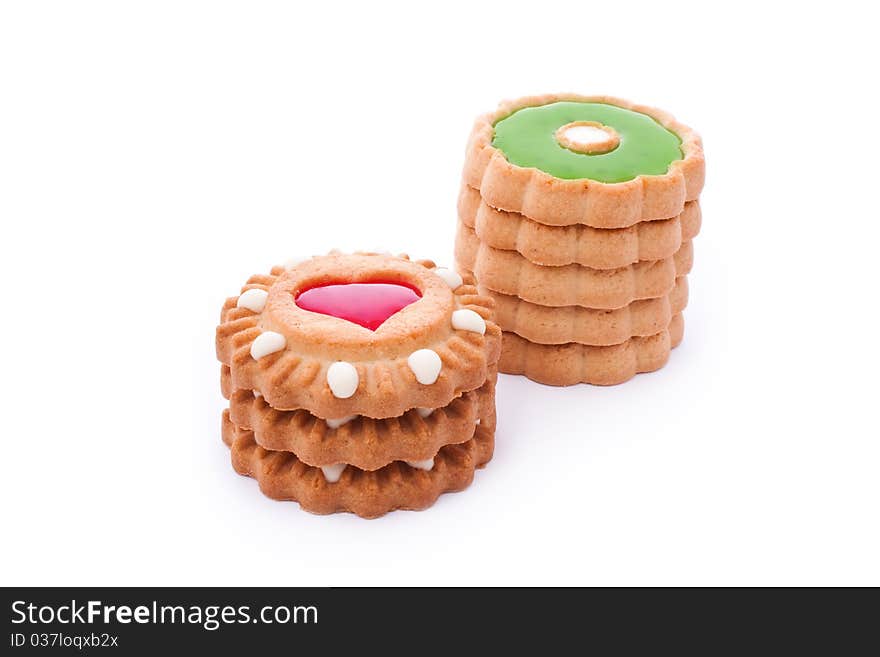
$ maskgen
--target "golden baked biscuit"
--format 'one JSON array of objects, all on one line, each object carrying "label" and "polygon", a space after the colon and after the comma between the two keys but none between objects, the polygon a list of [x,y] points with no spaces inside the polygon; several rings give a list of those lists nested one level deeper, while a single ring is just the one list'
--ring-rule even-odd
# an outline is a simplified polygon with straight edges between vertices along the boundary
[{"label": "golden baked biscuit", "polygon": [[471,440],[475,423],[494,417],[496,376],[494,372],[481,387],[464,393],[445,406],[436,409],[412,408],[399,417],[379,419],[357,416],[324,420],[304,410],[279,411],[268,405],[265,399],[249,390],[235,390],[230,397],[230,419],[238,427],[253,431],[256,443],[267,450],[292,452],[307,465],[319,467],[343,463],[365,470],[375,470],[395,461],[425,461],[433,457],[442,446]]},{"label": "golden baked biscuit", "polygon": [[494,448],[494,419],[474,426],[471,438],[465,442],[447,445],[440,449],[432,460],[432,467],[428,469],[396,461],[377,470],[368,471],[346,466],[329,480],[326,473],[301,461],[291,452],[266,450],[257,444],[252,432],[235,426],[224,411],[222,422],[222,439],[231,449],[232,467],[240,474],[253,477],[264,494],[273,499],[297,501],[304,510],[318,514],[348,511],[366,518],[375,518],[397,509],[421,510],[433,504],[441,493],[463,490],[472,482],[475,470],[483,466],[491,459]]},{"label": "golden baked biscuit", "polygon": [[668,328],[652,336],[632,338],[620,344],[609,346],[591,346],[574,343],[562,345],[543,345],[530,342],[512,333],[504,333],[503,347],[499,371],[511,374],[521,374],[537,382],[549,385],[564,386],[585,383],[596,385],[614,385],[625,382],[637,374],[654,371],[664,366],[668,360],[671,350],[682,341],[684,326],[681,314],[673,316]]},{"label": "golden baked biscuit", "polygon": [[504,294],[516,296],[531,303],[548,306],[580,306],[596,309],[618,309],[638,300],[656,298],[669,294],[674,287],[675,279],[688,274],[693,264],[693,249],[690,241],[684,243],[672,257],[654,261],[643,261],[616,269],[594,269],[575,264],[555,267],[536,265],[516,252],[495,249],[481,242],[470,228],[459,222],[455,248],[456,263],[460,271],[472,272],[483,288]]},{"label": "golden baked biscuit", "polygon": [[504,331],[514,333],[531,342],[542,344],[563,344],[575,342],[595,346],[605,346],[619,344],[633,337],[645,337],[658,333],[668,326],[673,316],[682,312],[687,305],[688,295],[687,277],[683,276],[676,279],[675,287],[669,294],[658,298],[635,301],[621,308],[612,310],[600,310],[575,306],[551,307],[529,303],[516,297],[483,290],[489,296],[495,300],[497,322]]},{"label": "golden baked biscuit", "polygon": [[533,221],[523,215],[493,208],[480,198],[478,191],[464,185],[459,195],[458,214],[460,221],[475,232],[480,241],[495,249],[516,251],[535,264],[551,266],[578,264],[597,269],[610,269],[622,267],[641,261],[662,259],[672,256],[684,242],[692,240],[700,232],[701,214],[698,201],[687,201],[681,214],[673,218],[641,222],[625,228],[613,229],[599,229],[579,224],[567,226],[550,226]]}]

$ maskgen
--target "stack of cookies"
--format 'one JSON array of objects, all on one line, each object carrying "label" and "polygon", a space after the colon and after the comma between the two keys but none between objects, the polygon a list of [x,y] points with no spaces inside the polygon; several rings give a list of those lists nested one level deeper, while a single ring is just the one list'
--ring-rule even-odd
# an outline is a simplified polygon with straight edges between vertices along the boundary
[{"label": "stack of cookies", "polygon": [[298,501],[304,509],[316,513],[348,511],[373,518],[395,509],[421,509],[431,505],[442,492],[462,490],[471,483],[475,470],[489,461],[494,450],[495,410],[494,398],[502,331],[492,322],[492,299],[478,294],[472,280],[424,261],[375,253],[346,254],[334,253],[273,268],[270,274],[251,277],[238,295],[225,301],[216,335],[217,355],[222,364],[222,392],[230,403],[222,418],[222,438],[231,449],[233,467],[238,473],[254,477],[267,497]]},{"label": "stack of cookies", "polygon": [[456,255],[459,271],[475,275],[480,292],[495,300],[498,323],[504,332],[500,370],[552,385],[583,383],[607,385],[623,382],[638,373],[660,369],[683,338],[683,312],[688,298],[687,277],[693,262],[692,241],[702,223],[698,198],[704,183],[704,156],[699,136],[664,112],[613,98],[554,95],[526,98],[502,104],[496,112],[478,118],[468,144],[458,208]]}]

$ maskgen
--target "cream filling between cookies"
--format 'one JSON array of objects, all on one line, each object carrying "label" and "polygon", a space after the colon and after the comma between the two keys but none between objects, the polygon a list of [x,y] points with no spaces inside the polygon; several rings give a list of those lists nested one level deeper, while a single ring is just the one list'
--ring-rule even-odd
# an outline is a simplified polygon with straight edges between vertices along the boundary
[{"label": "cream filling between cookies", "polygon": [[345,463],[340,463],[320,467],[321,469],[326,481],[329,483],[334,483],[338,482],[347,466]]},{"label": "cream filling between cookies", "polygon": [[[329,465],[320,467],[325,479],[329,483],[337,483],[340,479],[348,464],[342,463]],[[428,459],[411,461],[405,461],[406,464],[413,468],[426,471],[431,471],[434,466],[434,456]]]},{"label": "cream filling between cookies", "polygon": [[341,418],[329,419],[325,420],[326,425],[331,429],[336,429],[344,425],[358,417],[358,415],[350,415]]},{"label": "cream filling between cookies", "polygon": [[423,470],[428,471],[432,470],[434,466],[434,457],[428,459],[415,461],[405,461],[408,465],[414,468]]},{"label": "cream filling between cookies", "polygon": [[[361,416],[356,414],[337,418],[330,418],[324,420],[329,429],[337,429],[346,424]],[[421,418],[425,419],[432,415],[435,409],[422,407],[417,407],[413,409]],[[254,397],[261,397],[260,393],[254,391]],[[480,424],[481,420],[478,418],[475,423],[476,425]]]}]

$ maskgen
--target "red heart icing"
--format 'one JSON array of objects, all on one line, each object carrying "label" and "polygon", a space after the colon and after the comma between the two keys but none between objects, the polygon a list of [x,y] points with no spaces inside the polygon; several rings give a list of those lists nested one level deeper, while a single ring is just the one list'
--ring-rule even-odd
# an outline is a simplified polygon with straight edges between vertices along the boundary
[{"label": "red heart icing", "polygon": [[420,292],[414,288],[404,284],[387,282],[372,282],[368,283],[349,283],[320,285],[300,292],[295,298],[296,305],[302,309],[343,319],[375,331],[390,317],[405,307],[421,298]]}]

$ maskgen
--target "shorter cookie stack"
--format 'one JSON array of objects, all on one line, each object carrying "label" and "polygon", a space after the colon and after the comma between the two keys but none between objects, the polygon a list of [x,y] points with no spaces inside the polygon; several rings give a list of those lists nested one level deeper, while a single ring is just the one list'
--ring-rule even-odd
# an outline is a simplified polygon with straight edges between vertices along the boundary
[{"label": "shorter cookie stack", "polygon": [[234,470],[256,478],[262,491],[271,498],[298,501],[303,508],[316,514],[346,510],[371,519],[394,509],[424,509],[442,493],[467,488],[476,470],[490,460],[494,449],[495,411],[494,396],[502,333],[492,320],[493,302],[453,271],[437,268],[430,262],[373,253],[333,254],[273,268],[270,274],[251,277],[239,296],[225,301],[216,335],[217,355],[222,364],[221,386],[229,405],[222,418],[222,440],[231,447]]},{"label": "shorter cookie stack", "polygon": [[687,277],[693,262],[692,240],[700,230],[701,214],[698,199],[704,181],[704,162],[700,137],[664,113],[611,98],[556,95],[521,99],[477,120],[469,141],[458,205],[457,268],[475,275],[480,291],[495,300],[498,322],[504,332],[500,370],[552,385],[590,384],[609,385],[624,382],[637,373],[660,369],[683,337],[682,313],[688,301]]}]

